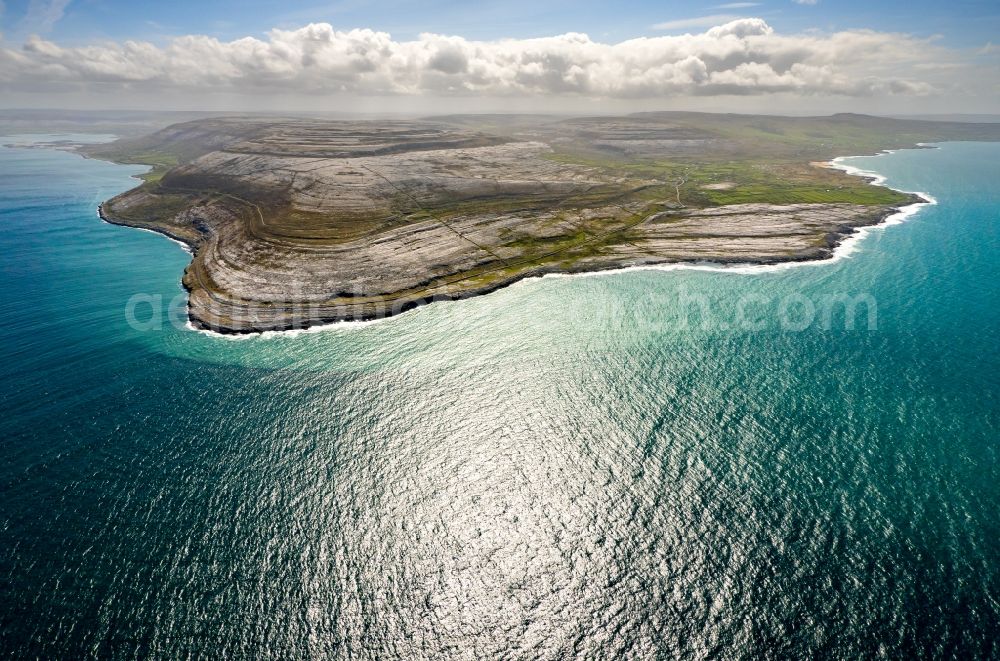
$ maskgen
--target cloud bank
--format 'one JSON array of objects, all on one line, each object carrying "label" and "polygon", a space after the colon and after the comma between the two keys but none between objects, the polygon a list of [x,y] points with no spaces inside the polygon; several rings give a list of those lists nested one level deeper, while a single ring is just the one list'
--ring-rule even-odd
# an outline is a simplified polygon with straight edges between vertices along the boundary
[{"label": "cloud bank", "polygon": [[0,48],[0,87],[19,91],[80,89],[123,90],[235,91],[244,94],[318,94],[462,96],[574,96],[619,99],[782,93],[860,97],[878,95],[920,95],[935,91],[919,65],[953,59],[948,50],[909,35],[858,30],[824,34],[780,35],[760,18],[741,18],[698,33],[633,39],[615,44],[597,43],[585,34],[572,33],[546,38],[471,42],[461,37],[425,34],[413,41],[395,41],[388,33],[362,29],[339,31],[323,22],[292,30],[271,30],[265,40],[250,37],[226,42],[207,36],[181,36],[161,45],[138,41],[113,42],[81,47],[64,47],[35,35],[19,47]]}]

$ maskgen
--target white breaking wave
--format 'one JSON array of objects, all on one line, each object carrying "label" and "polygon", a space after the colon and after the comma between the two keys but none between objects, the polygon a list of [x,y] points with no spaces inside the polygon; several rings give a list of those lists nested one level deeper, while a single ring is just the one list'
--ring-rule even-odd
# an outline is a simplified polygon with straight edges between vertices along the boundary
[{"label": "white breaking wave", "polygon": [[[162,233],[151,229],[132,226],[123,226],[119,225],[117,226],[132,230],[138,230],[154,234],[166,239],[178,245],[187,253],[194,257],[194,253],[190,247],[186,243]],[[116,225],[113,223],[109,223],[107,224]]]},{"label": "white breaking wave", "polygon": [[185,324],[185,328],[214,338],[235,341],[243,341],[255,339],[266,339],[289,338],[305,335],[338,330],[351,330],[358,329],[378,323],[390,321],[401,315],[368,320],[346,320],[313,325],[307,328],[298,329],[274,330],[236,334],[222,333],[207,329],[198,328],[188,319]]}]

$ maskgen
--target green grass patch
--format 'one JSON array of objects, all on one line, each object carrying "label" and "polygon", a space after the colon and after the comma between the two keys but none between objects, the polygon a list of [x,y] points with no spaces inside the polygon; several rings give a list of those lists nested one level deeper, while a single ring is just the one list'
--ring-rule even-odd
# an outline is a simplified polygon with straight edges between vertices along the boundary
[{"label": "green grass patch", "polygon": [[[680,187],[680,203],[691,207],[702,207],[749,203],[788,204],[795,203],[843,203],[869,205],[899,204],[907,199],[905,195],[884,187],[870,185],[865,180],[836,171],[794,161],[763,159],[689,162],[649,159],[626,161],[615,157],[571,152],[557,152],[546,155],[547,160],[596,168],[606,175],[641,180],[655,180],[661,183],[646,186],[629,194],[631,199],[649,202],[676,202]],[[719,183],[733,184],[728,189],[714,190],[705,187]]]}]

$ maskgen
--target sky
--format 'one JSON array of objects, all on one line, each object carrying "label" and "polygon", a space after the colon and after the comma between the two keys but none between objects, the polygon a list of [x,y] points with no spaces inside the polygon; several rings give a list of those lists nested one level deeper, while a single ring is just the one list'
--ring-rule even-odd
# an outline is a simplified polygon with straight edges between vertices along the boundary
[{"label": "sky", "polygon": [[847,111],[889,113],[1000,113],[1000,1],[773,0],[760,2],[618,2],[510,0],[504,3],[391,0],[387,2],[291,0],[278,3],[249,0],[141,2],[122,0],[0,0],[0,107],[268,110],[337,110],[371,112],[492,111],[613,112],[656,109],[681,109],[798,114]]}]

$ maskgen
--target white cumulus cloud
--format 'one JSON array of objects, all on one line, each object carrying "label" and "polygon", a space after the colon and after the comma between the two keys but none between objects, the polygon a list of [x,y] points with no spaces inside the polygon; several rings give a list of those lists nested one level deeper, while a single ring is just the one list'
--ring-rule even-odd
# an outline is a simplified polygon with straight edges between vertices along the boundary
[{"label": "white cumulus cloud", "polygon": [[861,96],[881,94],[922,94],[932,91],[934,84],[921,78],[919,64],[951,57],[945,48],[907,35],[858,30],[827,34],[779,35],[761,18],[746,18],[727,22],[697,34],[638,38],[614,44],[600,43],[583,34],[571,33],[546,38],[475,41],[456,36],[425,34],[413,41],[396,41],[387,33],[366,29],[338,30],[323,22],[292,30],[271,30],[264,39],[249,37],[227,42],[203,35],[180,36],[162,45],[139,41],[110,42],[72,48],[35,36],[19,47],[0,48],[0,89],[33,90],[99,89],[228,91],[243,94],[316,94],[470,96],[540,96],[561,95],[621,99],[740,94],[786,93]]}]

